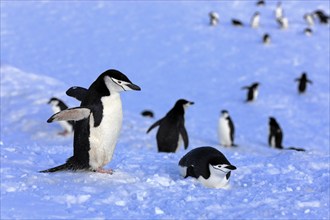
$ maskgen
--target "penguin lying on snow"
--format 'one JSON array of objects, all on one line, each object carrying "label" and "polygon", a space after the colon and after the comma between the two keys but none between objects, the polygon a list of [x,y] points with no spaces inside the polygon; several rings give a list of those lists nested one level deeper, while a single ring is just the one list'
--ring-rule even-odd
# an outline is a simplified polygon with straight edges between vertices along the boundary
[{"label": "penguin lying on snow", "polygon": [[236,19],[232,19],[231,21],[232,25],[239,27],[240,27],[244,26],[242,22],[240,20]]},{"label": "penguin lying on snow", "polygon": [[141,112],[141,114],[143,117],[154,118],[154,113],[150,110],[145,110]]},{"label": "penguin lying on snow", "polygon": [[234,144],[234,140],[235,130],[234,125],[229,114],[227,110],[222,110],[221,113],[221,115],[219,119],[218,128],[218,135],[220,140],[220,144],[227,147],[238,146]]},{"label": "penguin lying on snow", "polygon": [[258,96],[259,92],[258,93],[258,88],[260,84],[261,83],[256,82],[254,83],[250,86],[246,86],[242,87],[242,89],[246,89],[248,90],[247,95],[246,102],[252,102],[256,100]]},{"label": "penguin lying on snow", "polygon": [[270,147],[278,149],[292,150],[301,151],[305,151],[305,149],[301,148],[297,148],[293,147],[285,148],[282,146],[283,134],[282,130],[274,117],[269,117],[269,130],[268,143]]},{"label": "penguin lying on snow", "polygon": [[183,156],[179,162],[179,170],[181,175],[185,178],[189,176],[196,178],[200,182],[207,187],[216,188],[220,188],[224,187],[228,184],[231,173],[232,170],[236,170],[236,167],[231,164],[221,152],[216,149],[212,147],[207,146],[193,149],[184,156]]},{"label": "penguin lying on snow", "polygon": [[185,108],[195,103],[182,99],[181,99],[176,102],[174,106],[166,115],[166,116],[154,123],[147,131],[148,134],[155,127],[159,126],[156,137],[157,138],[158,152],[176,152],[180,145],[181,139],[183,139],[184,144],[184,148],[187,149],[189,140],[188,139],[188,135],[186,129],[184,125],[184,118]]},{"label": "penguin lying on snow", "polygon": [[[52,107],[53,112],[54,114],[64,110],[69,108],[68,107],[62,100],[61,100],[55,97],[53,97],[49,100],[48,105],[49,103]],[[74,128],[74,122],[72,121],[60,121],[59,123],[64,130],[63,132],[59,132],[58,134],[63,135],[67,135],[73,132]]]},{"label": "penguin lying on snow", "polygon": [[305,93],[305,92],[307,88],[307,83],[313,84],[312,83],[312,81],[307,78],[307,74],[305,72],[303,73],[302,74],[300,78],[297,78],[294,80],[299,82],[298,87],[298,92],[301,94]]},{"label": "penguin lying on snow", "polygon": [[81,101],[80,107],[72,108],[64,110],[50,117],[47,122],[66,120],[70,120],[75,121],[74,140],[74,149],[73,156],[68,159],[64,164],[53,168],[41,171],[39,172],[53,172],[65,170],[89,170],[104,173],[112,173],[112,170],[106,170],[102,167],[111,161],[113,154],[122,125],[122,107],[120,95],[120,91],[135,90],[141,90],[138,86],[133,84],[124,74],[116,70],[107,70],[96,79],[88,89],[80,87],[72,87],[67,93]]}]

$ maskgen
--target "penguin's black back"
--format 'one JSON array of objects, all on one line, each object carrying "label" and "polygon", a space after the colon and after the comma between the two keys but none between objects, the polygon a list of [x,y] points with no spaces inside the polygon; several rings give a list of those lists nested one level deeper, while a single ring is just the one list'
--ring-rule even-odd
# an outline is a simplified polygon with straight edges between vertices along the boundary
[{"label": "penguin's black back", "polygon": [[207,180],[210,176],[209,164],[213,165],[220,164],[226,164],[230,165],[230,163],[222,153],[213,147],[205,146],[206,147],[202,147],[196,148],[187,153],[179,162],[179,165],[183,167],[187,167],[187,172],[186,177],[191,176],[197,178],[201,176]]},{"label": "penguin's black back", "polygon": [[269,144],[271,147],[271,138],[275,137],[275,148],[283,149],[282,143],[283,135],[282,130],[279,125],[275,119],[276,118],[270,117],[269,123],[270,129],[269,140]]},{"label": "penguin's black back", "polygon": [[167,114],[162,120],[161,122],[156,136],[157,140],[158,150],[161,152],[173,152],[177,149],[178,145],[180,130],[184,124],[184,111],[183,107],[181,103],[176,103],[175,105]]}]

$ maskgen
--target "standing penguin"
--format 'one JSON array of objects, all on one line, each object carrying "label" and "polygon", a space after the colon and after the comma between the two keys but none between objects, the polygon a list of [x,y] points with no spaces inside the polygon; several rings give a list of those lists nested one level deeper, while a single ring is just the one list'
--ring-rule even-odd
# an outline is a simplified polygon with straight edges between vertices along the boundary
[{"label": "standing penguin", "polygon": [[270,146],[274,148],[283,149],[282,145],[283,135],[282,130],[274,117],[269,117],[269,129],[268,142],[269,146]]},{"label": "standing penguin", "polygon": [[253,28],[257,28],[259,27],[260,19],[260,14],[259,12],[255,12],[251,19],[251,27]]},{"label": "standing penguin", "polygon": [[210,23],[211,26],[216,26],[219,22],[219,17],[218,13],[212,11],[212,12],[209,13]]},{"label": "standing penguin", "polygon": [[275,18],[278,19],[283,17],[283,11],[282,7],[281,2],[278,2],[275,10]]},{"label": "standing penguin", "polygon": [[308,13],[303,16],[303,17],[306,22],[308,25],[309,26],[313,26],[314,25],[314,21],[313,16],[311,13]]},{"label": "standing penguin", "polygon": [[[69,108],[68,107],[62,100],[61,100],[55,97],[53,97],[49,100],[48,104],[50,104],[52,108],[54,114],[64,110]],[[74,128],[74,122],[72,121],[59,121],[59,123],[64,130],[64,131],[58,133],[58,134],[63,135],[67,135],[73,132]]]},{"label": "standing penguin", "polygon": [[265,44],[266,45],[271,43],[271,39],[269,34],[267,33],[266,32],[263,36],[263,40],[262,38],[263,44]]},{"label": "standing penguin", "polygon": [[287,29],[289,26],[289,22],[287,18],[285,17],[281,17],[277,19],[278,24],[279,24],[281,29]]},{"label": "standing penguin", "polygon": [[184,148],[187,149],[189,140],[188,139],[188,135],[184,123],[184,117],[185,109],[189,106],[195,103],[183,99],[179,99],[175,104],[173,108],[167,113],[165,117],[155,122],[147,131],[148,134],[155,127],[159,126],[156,137],[157,138],[158,152],[176,152],[180,145],[182,139],[184,143]]},{"label": "standing penguin", "polygon": [[234,125],[229,114],[227,110],[222,110],[221,113],[218,124],[218,134],[221,146],[222,145],[228,147],[237,146],[234,144],[234,140],[235,130]]},{"label": "standing penguin", "polygon": [[184,156],[183,156],[179,162],[179,170],[181,175],[185,178],[189,176],[195,178],[207,187],[215,188],[219,188],[226,187],[229,181],[230,176],[232,170],[236,170],[236,167],[232,165],[222,153],[216,149],[212,147],[207,146],[193,149]]},{"label": "standing penguin", "polygon": [[305,149],[301,148],[290,147],[288,148],[284,148],[282,144],[283,137],[283,133],[281,128],[280,126],[274,117],[269,117],[269,128],[268,143],[270,147],[278,149],[291,150],[301,151],[305,151]]},{"label": "standing penguin", "polygon": [[74,97],[81,101],[80,107],[66,109],[50,117],[47,122],[66,120],[70,120],[75,121],[74,140],[74,151],[72,156],[62,165],[39,172],[53,172],[65,170],[89,170],[104,173],[112,173],[112,170],[106,170],[102,167],[111,161],[120,131],[122,124],[122,105],[120,96],[120,92],[130,90],[141,90],[138,86],[133,84],[123,73],[112,69],[104,72],[95,80],[87,90],[80,87],[73,87],[67,91]]},{"label": "standing penguin", "polygon": [[313,84],[312,83],[312,81],[307,78],[307,74],[304,72],[303,72],[300,78],[297,78],[294,80],[299,82],[298,87],[298,92],[301,94],[305,93],[307,87],[307,83]]},{"label": "standing penguin", "polygon": [[258,88],[260,84],[261,83],[256,82],[254,83],[250,86],[241,87],[243,88],[241,89],[246,89],[248,90],[247,95],[246,103],[247,102],[252,102],[256,100],[258,96],[259,93]]}]

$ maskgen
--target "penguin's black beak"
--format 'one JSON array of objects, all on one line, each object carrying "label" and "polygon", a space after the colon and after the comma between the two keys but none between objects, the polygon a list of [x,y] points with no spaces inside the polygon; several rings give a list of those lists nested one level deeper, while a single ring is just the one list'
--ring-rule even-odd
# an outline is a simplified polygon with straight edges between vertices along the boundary
[{"label": "penguin's black beak", "polygon": [[190,105],[194,105],[194,102],[189,102]]},{"label": "penguin's black beak", "polygon": [[224,168],[231,170],[236,170],[236,167],[232,165],[228,165],[225,167]]},{"label": "penguin's black beak", "polygon": [[131,84],[127,84],[128,87],[133,90],[139,91],[142,89],[140,87],[134,84],[130,83]]}]

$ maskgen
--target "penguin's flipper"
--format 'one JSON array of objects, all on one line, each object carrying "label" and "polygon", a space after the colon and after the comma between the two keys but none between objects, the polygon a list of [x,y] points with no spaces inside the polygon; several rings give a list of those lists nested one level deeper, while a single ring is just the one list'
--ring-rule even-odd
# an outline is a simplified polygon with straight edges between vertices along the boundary
[{"label": "penguin's flipper", "polygon": [[184,144],[184,148],[187,149],[189,144],[189,141],[187,132],[184,126],[185,125],[181,125],[179,129],[180,129],[179,131],[182,137]]},{"label": "penguin's flipper", "polygon": [[82,87],[75,86],[70,88],[66,91],[66,93],[68,96],[76,98],[78,101],[82,101],[86,96],[88,91],[87,89]]},{"label": "penguin's flipper", "polygon": [[160,125],[160,124],[163,119],[161,119],[157,121],[152,125],[151,126],[147,131],[146,133],[148,133],[154,128]]},{"label": "penguin's flipper", "polygon": [[70,108],[59,112],[50,117],[47,121],[49,123],[53,122],[54,121],[78,121],[86,118],[90,115],[91,111],[91,110],[87,108],[77,107],[75,108]]}]

